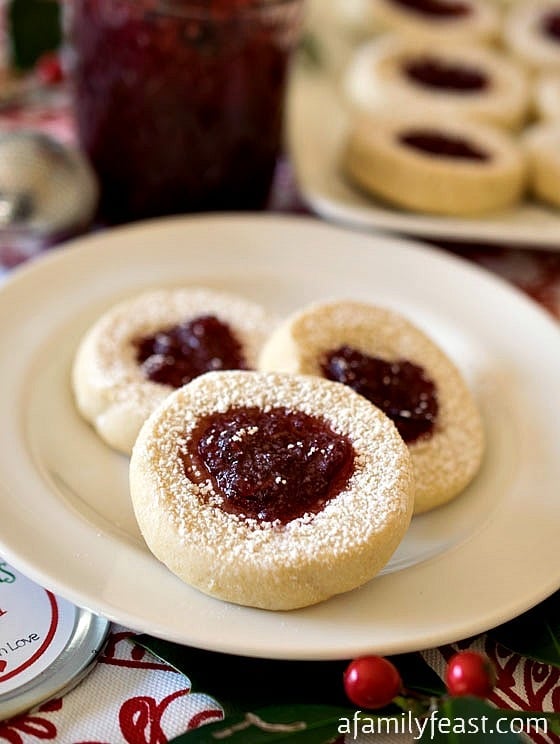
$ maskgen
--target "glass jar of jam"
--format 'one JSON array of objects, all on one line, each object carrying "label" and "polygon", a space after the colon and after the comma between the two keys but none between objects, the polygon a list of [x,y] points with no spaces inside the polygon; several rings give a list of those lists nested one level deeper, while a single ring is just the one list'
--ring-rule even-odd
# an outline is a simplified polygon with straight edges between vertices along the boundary
[{"label": "glass jar of jam", "polygon": [[79,140],[99,177],[101,188],[101,212],[106,219],[118,221],[191,211],[260,209],[266,205],[282,137],[284,98],[289,60],[300,30],[303,0],[73,0],[68,5],[66,29],[70,45],[75,110]]}]

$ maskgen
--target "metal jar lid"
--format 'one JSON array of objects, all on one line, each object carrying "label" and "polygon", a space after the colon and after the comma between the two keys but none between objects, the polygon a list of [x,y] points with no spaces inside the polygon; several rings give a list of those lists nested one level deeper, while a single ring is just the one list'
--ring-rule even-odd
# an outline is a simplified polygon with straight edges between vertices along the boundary
[{"label": "metal jar lid", "polygon": [[105,639],[110,625],[108,621],[74,605],[31,581],[0,559],[0,721],[25,711],[49,699],[62,695],[77,684],[92,668]]}]

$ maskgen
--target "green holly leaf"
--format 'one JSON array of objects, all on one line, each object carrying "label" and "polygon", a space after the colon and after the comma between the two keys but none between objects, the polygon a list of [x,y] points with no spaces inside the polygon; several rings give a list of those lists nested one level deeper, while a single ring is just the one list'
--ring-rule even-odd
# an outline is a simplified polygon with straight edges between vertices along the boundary
[{"label": "green holly leaf", "polygon": [[540,733],[553,732],[560,723],[560,714],[547,714],[536,712],[515,711],[498,709],[479,699],[470,697],[441,698],[437,711],[423,721],[419,721],[418,725],[425,725],[418,741],[439,744],[486,744],[490,742],[499,742],[503,744],[522,744],[527,740],[520,735],[520,729],[529,730],[529,724]]},{"label": "green holly leaf", "polygon": [[[278,703],[309,703],[343,705],[347,703],[342,684],[342,675],[349,661],[309,661],[275,660],[237,656],[197,649],[154,638],[146,634],[135,636],[133,640],[189,678],[193,689],[208,692],[221,700],[228,700],[231,695],[231,680],[236,679],[235,694],[237,707],[247,705],[255,707],[266,705],[272,700]],[[445,692],[445,686],[439,677],[423,659],[418,652],[391,657],[403,679],[406,688],[437,697]]]},{"label": "green holly leaf", "polygon": [[489,632],[490,637],[510,650],[537,661],[555,666],[560,668],[560,592],[558,592],[537,606],[515,619]]},{"label": "green holly leaf", "polygon": [[441,744],[487,744],[493,742],[504,744],[522,744],[526,740],[517,733],[521,729],[528,730],[531,721],[535,730],[543,734],[557,731],[560,724],[560,714],[532,713],[497,709],[477,698],[441,698],[438,710],[428,716],[416,718],[408,715],[376,715],[334,706],[317,706],[303,705],[271,706],[228,717],[222,721],[207,725],[178,737],[169,744],[216,744],[217,740],[232,744],[329,744],[340,741],[346,733],[355,739],[360,731],[371,734],[410,733],[417,741]]},{"label": "green holly leaf", "polygon": [[259,659],[201,650],[168,642],[145,635],[140,635],[132,639],[189,678],[192,689],[210,694],[217,699],[227,712],[252,709],[268,705],[272,701],[278,704],[298,703],[345,706],[348,702],[343,690],[342,677],[347,661],[321,662]]},{"label": "green holly leaf", "polygon": [[284,706],[270,706],[250,712],[228,717],[220,722],[206,725],[200,728],[186,733],[172,740],[171,744],[215,744],[221,741],[231,744],[262,744],[288,742],[292,744],[330,744],[341,737],[341,725],[352,718],[353,710],[334,706],[288,705]]},{"label": "green holly leaf", "polygon": [[[302,662],[248,658],[190,648],[140,634],[132,639],[189,678],[192,689],[215,696],[224,709],[225,719],[186,733],[173,740],[172,744],[215,744],[218,740],[231,744],[265,744],[279,742],[294,744],[329,744],[339,740],[344,733],[354,734],[355,719],[366,733],[385,732],[409,732],[419,741],[443,744],[473,744],[496,741],[506,744],[521,744],[524,740],[518,734],[520,720],[529,718],[538,723],[541,731],[560,732],[560,715],[499,710],[476,698],[451,698],[446,695],[443,683],[419,654],[407,654],[391,658],[400,672],[407,690],[413,692],[395,700],[397,704],[375,713],[356,711],[349,706],[343,690],[342,675],[348,662]],[[439,707],[428,716],[431,703]],[[515,718],[516,727],[510,730],[509,721]]]},{"label": "green holly leaf", "polygon": [[8,8],[8,27],[10,43],[10,62],[16,69],[25,70],[32,68],[41,55],[46,52],[55,50],[60,46],[62,37],[60,4],[55,0],[10,0]]},{"label": "green holly leaf", "polygon": [[[224,709],[226,718],[221,722],[208,725],[179,737],[173,743],[203,744],[217,741],[224,731],[232,733],[226,739],[233,744],[259,744],[263,742],[289,741],[293,744],[327,744],[340,736],[341,717],[351,721],[356,711],[348,705],[341,678],[348,661],[306,662],[249,658],[197,649],[172,643],[146,635],[134,636],[134,641],[188,677],[192,689],[212,695]],[[401,671],[407,687],[431,695],[443,692],[442,682],[419,654],[406,654],[393,659]],[[289,728],[283,731],[264,729],[250,722],[253,715],[269,724],[305,724],[305,728]],[[392,706],[379,713],[386,719],[402,721],[403,712],[396,706]],[[412,707],[412,702],[403,697],[402,704],[405,711]],[[364,714],[370,723],[376,716]],[[425,705],[419,704],[419,710],[425,710]]]}]

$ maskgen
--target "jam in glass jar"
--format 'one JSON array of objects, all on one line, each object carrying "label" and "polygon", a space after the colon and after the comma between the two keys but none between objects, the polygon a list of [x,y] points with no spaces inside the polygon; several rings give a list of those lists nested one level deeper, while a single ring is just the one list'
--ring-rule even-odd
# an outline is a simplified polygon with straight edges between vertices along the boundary
[{"label": "jam in glass jar", "polygon": [[70,58],[79,142],[89,157],[101,183],[101,215],[114,222],[166,214],[197,211],[258,209],[266,206],[276,161],[281,146],[285,89],[290,57],[300,30],[303,0],[70,0],[67,10],[66,29],[71,51]]}]

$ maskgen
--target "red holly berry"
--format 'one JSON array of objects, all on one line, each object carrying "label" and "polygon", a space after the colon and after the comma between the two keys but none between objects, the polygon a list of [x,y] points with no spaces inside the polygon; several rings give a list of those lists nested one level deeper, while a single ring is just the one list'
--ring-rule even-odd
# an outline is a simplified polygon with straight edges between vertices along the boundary
[{"label": "red holly berry", "polygon": [[399,694],[402,688],[402,681],[399,673],[395,666],[386,658],[378,656],[365,656],[353,660],[345,670],[343,678],[344,687],[347,697],[356,705],[361,708],[374,709],[385,707]]},{"label": "red holly berry", "polygon": [[464,651],[456,654],[449,660],[446,672],[446,684],[449,694],[453,696],[464,696],[468,695],[483,698],[487,698],[495,686],[496,678],[495,670],[490,660],[485,655],[472,651]]},{"label": "red holly berry", "polygon": [[39,79],[44,85],[53,85],[61,82],[64,77],[64,73],[61,64],[59,55],[55,52],[47,52],[40,57],[36,64],[36,72]]}]

